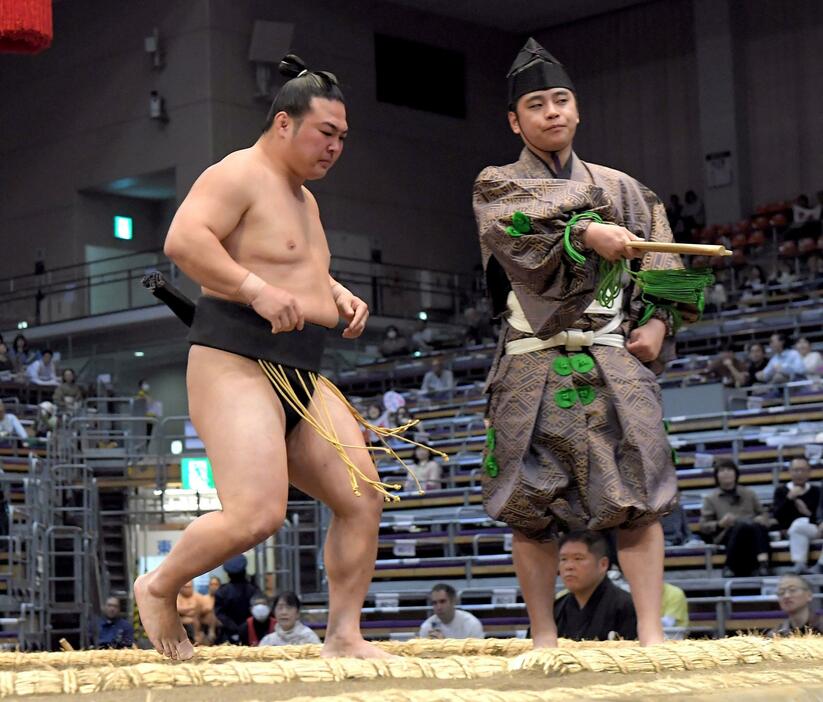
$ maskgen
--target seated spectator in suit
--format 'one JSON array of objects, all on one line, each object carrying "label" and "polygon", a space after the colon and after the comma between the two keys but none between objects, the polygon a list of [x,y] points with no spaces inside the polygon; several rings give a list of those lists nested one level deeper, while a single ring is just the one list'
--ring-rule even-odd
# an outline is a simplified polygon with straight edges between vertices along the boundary
[{"label": "seated spectator in suit", "polygon": [[274,632],[277,622],[272,615],[272,607],[268,597],[262,594],[257,594],[250,599],[250,610],[251,614],[239,631],[240,643],[247,646],[256,646],[263,645],[263,639]]},{"label": "seated spectator in suit", "polygon": [[261,594],[259,589],[249,578],[246,573],[247,559],[243,554],[231,558],[222,565],[229,578],[229,582],[222,584],[215,593],[214,614],[220,624],[220,635],[218,639],[218,643],[228,642],[234,644],[239,644],[241,630],[246,626],[246,622],[251,614],[250,603],[253,597]]},{"label": "seated spectator in suit", "polygon": [[[823,529],[820,525],[821,491],[819,487],[811,484],[809,480],[811,471],[810,463],[804,456],[791,460],[789,471],[791,480],[786,484],[775,488],[772,508],[774,517],[781,531],[788,535],[792,562],[796,573],[806,573],[811,540],[819,538],[823,533]],[[815,568],[823,573],[823,555]]]},{"label": "seated spectator in suit", "polygon": [[71,411],[78,408],[83,399],[83,390],[76,382],[76,372],[71,368],[65,368],[61,374],[61,383],[56,389],[53,396],[53,401],[60,410],[67,410]]},{"label": "seated spectator in suit", "polygon": [[759,381],[779,384],[804,378],[806,373],[805,365],[801,356],[794,348],[787,348],[789,341],[785,333],[777,332],[771,335],[769,345],[772,354],[766,367],[755,376]]},{"label": "seated spectator in suit", "polygon": [[820,352],[811,350],[811,345],[807,338],[801,337],[796,343],[794,348],[800,355],[803,361],[806,371],[806,378],[819,378],[823,373],[823,356]]},{"label": "seated spectator in suit", "polygon": [[444,399],[449,396],[454,387],[454,380],[452,371],[445,367],[442,357],[436,357],[432,359],[430,370],[426,372],[420,389],[421,393],[432,399]]},{"label": "seated spectator in suit", "polygon": [[[415,448],[415,461],[408,466],[414,473],[423,491],[436,490],[441,488],[442,468],[439,462],[431,458],[431,452],[424,446],[419,446]],[[417,486],[413,478],[410,475],[406,480],[403,490],[410,491],[416,490]],[[426,434],[415,434],[415,440],[421,443],[425,443],[428,438]]]},{"label": "seated spectator in suit", "polygon": [[276,623],[274,631],[261,639],[259,646],[267,646],[309,644],[317,644],[321,643],[317,634],[300,620],[301,601],[294,592],[286,591],[279,594],[275,600],[275,611]]},{"label": "seated spectator in suit", "polygon": [[722,459],[715,464],[714,472],[717,489],[704,496],[701,512],[700,530],[706,539],[725,546],[726,561],[722,577],[758,575],[766,577],[769,573],[768,565],[770,552],[768,528],[771,522],[770,516],[762,506],[755,492],[749,488],[738,485],[739,469],[734,460]]},{"label": "seated spectator in suit", "polygon": [[746,367],[747,377],[746,386],[754,385],[757,381],[757,374],[764,369],[768,364],[763,345],[757,342],[749,345],[747,352]]},{"label": "seated spectator in suit", "polygon": [[430,597],[434,614],[422,623],[419,633],[419,638],[453,639],[484,638],[482,623],[472,614],[456,607],[457,594],[452,586],[444,583],[439,583],[432,588]]},{"label": "seated spectator in suit", "polygon": [[776,592],[781,610],[787,615],[787,619],[777,629],[773,630],[772,635],[787,635],[803,633],[823,634],[823,617],[815,613],[813,595],[811,586],[806,579],[798,575],[786,575],[780,578]]},{"label": "seated spectator in suit", "polygon": [[410,351],[408,340],[401,334],[399,329],[395,325],[391,325],[386,328],[384,338],[379,347],[381,355],[386,358],[408,355]]},{"label": "seated spectator in suit", "polygon": [[702,540],[696,534],[691,531],[684,511],[679,501],[673,508],[670,513],[661,519],[661,525],[663,529],[665,546],[681,546],[689,543],[702,544]]},{"label": "seated spectator in suit", "polygon": [[36,360],[27,367],[26,372],[30,382],[39,385],[59,385],[59,380],[56,365],[53,359],[53,353],[49,348],[43,351],[40,359]]},{"label": "seated spectator in suit", "polygon": [[573,531],[559,538],[559,574],[568,592],[555,600],[554,613],[559,637],[577,640],[610,640],[616,638],[637,639],[636,613],[630,595],[611,581],[606,575],[609,568],[608,545],[605,538],[599,532],[587,531]]},{"label": "seated spectator in suit", "polygon": [[0,445],[11,445],[15,438],[21,440],[25,446],[29,436],[22,424],[16,415],[6,411],[5,404],[0,399]]},{"label": "seated spectator in suit", "polygon": [[748,375],[746,365],[742,360],[736,358],[733,348],[729,347],[725,347],[720,352],[709,364],[704,372],[708,381],[721,382],[726,386],[739,387],[746,386],[748,379]]},{"label": "seated spectator in suit", "polygon": [[[676,628],[685,629],[689,628],[688,602],[684,591],[680,588],[669,583],[664,583],[661,610],[661,620],[664,628]],[[670,640],[677,640],[684,639],[687,632],[671,632],[666,634],[666,638]]]},{"label": "seated spectator in suit", "polygon": [[92,633],[92,639],[96,648],[131,648],[134,642],[134,632],[132,624],[122,617],[120,600],[116,597],[109,597],[106,601],[102,611],[102,616],[96,619]]}]

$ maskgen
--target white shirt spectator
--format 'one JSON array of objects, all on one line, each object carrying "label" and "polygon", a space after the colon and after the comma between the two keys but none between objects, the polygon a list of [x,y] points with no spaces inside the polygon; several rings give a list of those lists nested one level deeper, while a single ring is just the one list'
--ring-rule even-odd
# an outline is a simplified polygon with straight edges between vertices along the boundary
[{"label": "white shirt spectator", "polygon": [[454,380],[452,371],[448,369],[441,369],[439,374],[434,370],[426,371],[421,388],[421,393],[427,394],[446,393],[454,387]]},{"label": "white shirt spectator", "polygon": [[288,631],[284,630],[280,624],[275,625],[275,631],[263,637],[257,645],[262,646],[296,645],[301,644],[316,644],[320,643],[320,639],[314,631],[298,620],[292,629]]},{"label": "white shirt spectator", "polygon": [[6,413],[0,420],[0,436],[8,436],[15,435],[19,438],[24,440],[29,438],[25,429],[16,415],[10,413]]},{"label": "white shirt spectator", "polygon": [[786,349],[772,356],[767,365],[762,372],[765,380],[768,382],[778,373],[791,378],[804,377],[806,373],[806,367],[800,354],[795,349]]},{"label": "white shirt spectator", "polygon": [[[413,471],[423,490],[433,490],[441,488],[442,467],[438,461],[432,459],[421,463],[411,464],[409,468]],[[415,482],[410,475],[405,484],[405,490],[410,491],[418,489]]]},{"label": "white shirt spectator", "polygon": [[28,366],[26,370],[29,380],[33,383],[41,385],[59,385],[60,383],[57,373],[56,364],[52,358],[49,363],[45,363],[42,358],[35,361]]},{"label": "white shirt spectator", "polygon": [[452,621],[448,624],[440,620],[437,615],[433,615],[422,623],[419,633],[419,638],[428,638],[433,629],[440,630],[445,638],[463,639],[472,638],[485,638],[482,624],[475,616],[468,612],[460,609],[455,609]]}]

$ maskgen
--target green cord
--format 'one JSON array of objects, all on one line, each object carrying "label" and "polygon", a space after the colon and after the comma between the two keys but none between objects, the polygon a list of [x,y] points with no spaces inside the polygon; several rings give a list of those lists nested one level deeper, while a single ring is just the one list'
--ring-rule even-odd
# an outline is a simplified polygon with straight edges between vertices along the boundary
[{"label": "green cord", "polygon": [[570,237],[572,226],[582,219],[589,219],[603,224],[603,218],[595,212],[591,211],[587,211],[573,215],[565,227],[564,236],[564,247],[565,251],[575,264],[580,265],[584,265],[587,259],[572,246]]}]

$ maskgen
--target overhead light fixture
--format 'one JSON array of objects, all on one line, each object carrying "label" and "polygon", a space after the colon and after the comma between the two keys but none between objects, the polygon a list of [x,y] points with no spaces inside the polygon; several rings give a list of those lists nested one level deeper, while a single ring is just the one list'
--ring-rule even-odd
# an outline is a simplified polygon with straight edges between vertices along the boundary
[{"label": "overhead light fixture", "polygon": [[181,454],[183,449],[183,445],[182,441],[178,440],[171,441],[170,450],[173,455],[177,455]]},{"label": "overhead light fixture", "polygon": [[21,321],[17,323],[17,328],[18,330],[27,329],[28,325],[27,321]]},{"label": "overhead light fixture", "polygon": [[135,351],[134,354],[135,357],[144,357],[145,353],[142,351]]},{"label": "overhead light fixture", "polygon": [[428,318],[427,312],[423,311],[418,312],[418,319],[424,321],[426,321]]}]

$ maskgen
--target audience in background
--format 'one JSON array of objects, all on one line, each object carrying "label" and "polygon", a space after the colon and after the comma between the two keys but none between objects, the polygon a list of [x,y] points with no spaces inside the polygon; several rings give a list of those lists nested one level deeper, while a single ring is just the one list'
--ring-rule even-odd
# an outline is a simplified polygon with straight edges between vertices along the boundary
[{"label": "audience in background", "polygon": [[710,381],[721,382],[726,386],[741,387],[746,385],[748,380],[748,375],[745,362],[735,357],[733,348],[729,347],[725,347],[720,352],[709,364],[704,372],[706,379]]},{"label": "audience in background", "polygon": [[495,342],[497,335],[492,321],[490,304],[487,297],[483,296],[473,305],[469,305],[464,309],[463,314],[466,330],[464,341],[465,345],[476,345]]},{"label": "audience in background", "polygon": [[683,207],[677,194],[671,194],[670,201],[666,209],[667,218],[672,232],[676,241],[683,243],[691,243],[692,239],[689,231],[689,237],[683,238],[684,231],[684,227],[682,219],[682,211]]},{"label": "audience in background", "polygon": [[195,592],[193,582],[189,581],[182,587],[177,597],[177,610],[190,641],[200,644],[206,642],[205,620],[206,616],[203,596]]},{"label": "audience in background", "polygon": [[734,461],[723,459],[715,464],[714,475],[717,488],[704,496],[701,511],[700,530],[706,539],[725,546],[726,558],[723,577],[758,575],[766,577],[769,573],[769,544],[768,527],[771,521],[753,489],[738,485],[739,469]]},{"label": "audience in background", "polygon": [[0,446],[4,445],[9,445],[13,442],[14,438],[22,440],[24,442],[29,438],[28,434],[19,419],[15,414],[6,411],[4,402],[0,399]]},{"label": "audience in background", "polygon": [[276,625],[274,631],[263,638],[258,645],[267,646],[310,644],[317,644],[321,643],[319,638],[315,632],[300,621],[301,603],[299,597],[293,592],[287,591],[279,594],[275,600],[275,612]]},{"label": "audience in background", "polygon": [[251,615],[247,618],[244,626],[240,628],[239,635],[241,645],[254,646],[262,645],[261,640],[275,631],[276,620],[272,616],[272,607],[268,597],[261,593],[251,597],[250,608]]},{"label": "audience in background", "polygon": [[722,312],[725,308],[728,302],[728,297],[725,286],[722,282],[718,281],[707,291],[706,296],[705,313]]},{"label": "audience in background", "polygon": [[109,597],[104,604],[101,616],[96,619],[92,633],[92,639],[95,648],[131,648],[134,643],[134,630],[132,624],[122,617],[120,600],[116,597]]},{"label": "audience in background", "polygon": [[611,581],[606,575],[609,568],[608,545],[605,538],[599,532],[587,531],[572,531],[559,538],[559,574],[568,592],[555,601],[554,610],[558,636],[575,640],[588,640],[637,639],[636,613],[630,595]]},{"label": "audience in background", "polygon": [[803,359],[799,353],[793,348],[786,348],[789,342],[787,336],[781,332],[776,332],[771,335],[769,345],[772,354],[765,368],[755,375],[758,381],[779,384],[805,377],[805,367]]},{"label": "audience in background", "polygon": [[811,345],[807,338],[801,337],[796,343],[794,348],[801,355],[805,369],[805,374],[807,378],[819,378],[823,372],[823,356],[820,352],[811,350]]},{"label": "audience in background", "polygon": [[801,633],[823,634],[823,617],[815,613],[813,594],[809,582],[804,578],[797,575],[787,575],[780,578],[776,592],[780,609],[787,615],[787,619],[776,629],[772,633],[779,636]]},{"label": "audience in background", "polygon": [[[414,452],[415,460],[409,467],[414,473],[423,491],[436,490],[441,488],[442,468],[439,462],[433,459],[429,450],[423,446],[417,446]],[[407,477],[404,487],[405,491],[412,491],[418,489],[412,476]],[[428,437],[424,434],[415,435],[415,439],[421,443],[426,443]]]},{"label": "audience in background", "polygon": [[221,628],[218,642],[225,642],[236,644],[240,643],[240,631],[251,614],[250,607],[251,599],[255,596],[261,594],[257,586],[250,581],[246,574],[247,559],[243,554],[232,558],[224,563],[223,567],[229,578],[229,582],[222,585],[215,593],[214,613],[220,624]]},{"label": "audience in background", "polygon": [[53,396],[53,402],[57,405],[58,409],[71,411],[77,408],[82,402],[84,396],[82,388],[76,382],[76,372],[71,368],[67,368],[62,371],[60,384],[56,389]]},{"label": "audience in background", "polygon": [[[684,590],[666,581],[663,586],[663,592],[661,608],[661,622],[664,628],[669,629],[674,628],[687,629],[689,625],[688,603]],[[678,633],[668,632],[665,637],[670,640],[677,640],[684,639],[687,632],[683,631]]]},{"label": "audience in background", "polygon": [[681,212],[681,216],[683,223],[683,228],[685,232],[690,232],[696,229],[700,229],[706,226],[705,208],[703,202],[693,190],[689,190],[685,193],[684,202]]},{"label": "audience in background", "polygon": [[777,263],[768,281],[770,285],[775,285],[785,287],[792,285],[798,279],[789,266],[785,261],[782,261]]},{"label": "audience in background", "polygon": [[15,365],[10,352],[7,346],[4,342],[0,341],[0,378],[4,377],[9,380],[11,376],[15,371]]},{"label": "audience in background", "polygon": [[[797,457],[790,462],[790,482],[777,487],[774,492],[773,503],[773,515],[779,527],[789,537],[791,558],[795,573],[808,573],[807,565],[811,540],[819,538],[823,533],[823,529],[819,525],[823,505],[820,488],[810,483],[811,466],[805,457]],[[817,572],[823,573],[823,554],[816,567]]]},{"label": "audience in background", "polygon": [[401,334],[399,328],[393,325],[386,327],[384,338],[379,347],[381,355],[386,358],[390,358],[409,354],[410,350],[408,340]]},{"label": "audience in background", "polygon": [[749,386],[754,385],[757,381],[757,374],[766,368],[768,364],[763,345],[757,342],[749,345],[747,352],[747,380],[745,385]]},{"label": "audience in background", "polygon": [[792,207],[792,221],[789,227],[790,230],[805,229],[805,227],[821,220],[821,204],[818,203],[816,206],[812,206],[807,195],[801,194],[796,199]]},{"label": "audience in background", "polygon": [[415,329],[411,337],[411,350],[418,352],[427,352],[433,350],[434,332],[428,325],[427,320],[422,319],[418,319],[415,325]]},{"label": "audience in background", "polygon": [[444,361],[442,357],[438,356],[432,359],[430,370],[425,373],[420,392],[431,399],[445,399],[449,397],[455,385],[452,371],[445,367]]},{"label": "audience in background", "polygon": [[37,355],[35,351],[29,348],[28,342],[26,338],[23,334],[17,334],[13,340],[10,352],[14,365],[14,372],[20,375],[24,375],[27,367],[37,359]]},{"label": "audience in background", "polygon": [[667,546],[679,546],[691,543],[702,544],[702,540],[690,530],[687,518],[680,502],[673,507],[672,511],[661,519],[661,524],[664,536],[664,544]]},{"label": "audience in background", "polygon": [[759,266],[752,265],[744,275],[741,287],[742,293],[740,299],[741,304],[745,305],[752,304],[760,305],[765,303],[766,280],[762,270]]},{"label": "audience in background", "polygon": [[453,587],[445,583],[441,583],[434,585],[429,596],[434,614],[422,623],[419,633],[419,638],[453,639],[484,638],[482,623],[472,614],[456,607],[457,601],[457,594]]},{"label": "audience in background", "polygon": [[43,401],[39,403],[34,423],[34,435],[41,439],[46,439],[57,426],[57,408],[55,404],[49,401]]},{"label": "audience in background", "polygon": [[26,372],[30,382],[40,385],[59,385],[59,380],[55,361],[51,349],[45,349],[40,358],[34,361],[27,367]]}]

